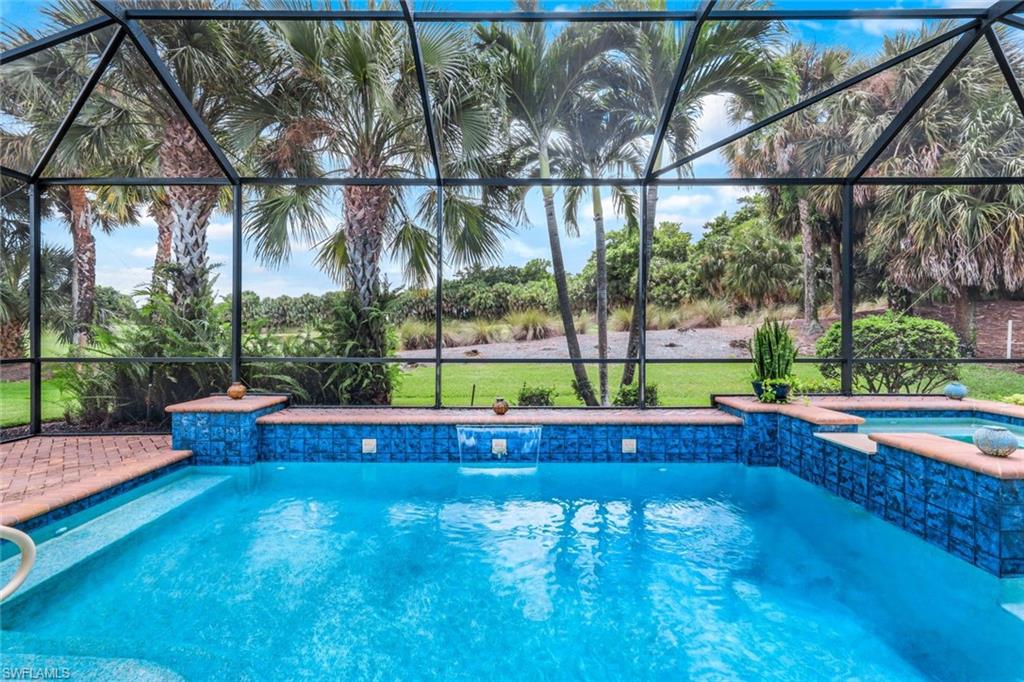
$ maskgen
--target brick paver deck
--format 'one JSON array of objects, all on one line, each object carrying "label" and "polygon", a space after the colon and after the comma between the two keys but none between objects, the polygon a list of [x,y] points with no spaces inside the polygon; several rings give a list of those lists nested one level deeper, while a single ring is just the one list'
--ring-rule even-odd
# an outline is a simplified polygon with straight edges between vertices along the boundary
[{"label": "brick paver deck", "polygon": [[0,444],[0,523],[7,525],[17,524],[187,458],[191,452],[171,450],[170,436],[162,435],[131,436],[38,437]]}]

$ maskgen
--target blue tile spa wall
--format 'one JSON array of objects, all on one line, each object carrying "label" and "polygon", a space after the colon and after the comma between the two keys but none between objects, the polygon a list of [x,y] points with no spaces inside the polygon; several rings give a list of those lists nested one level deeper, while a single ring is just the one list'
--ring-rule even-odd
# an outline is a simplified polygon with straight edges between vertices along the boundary
[{"label": "blue tile spa wall", "polygon": [[868,497],[865,506],[878,516],[990,572],[1004,577],[1024,574],[1024,480],[1003,480],[887,446],[880,446],[877,454],[871,457],[868,469]]},{"label": "blue tile spa wall", "polygon": [[192,450],[195,465],[238,465],[253,464],[258,460],[259,446],[259,428],[256,423],[257,418],[283,408],[283,404],[251,412],[239,413],[216,413],[212,412],[176,413],[172,414],[172,445],[175,449]]},{"label": "blue tile spa wall", "polygon": [[1024,575],[1024,480],[1003,480],[887,446],[879,446],[877,454],[871,455],[817,438],[800,436],[792,439],[792,447],[780,449],[780,466],[801,477],[863,507],[877,516],[997,576],[1008,577]]},{"label": "blue tile spa wall", "polygon": [[[623,461],[710,462],[739,462],[743,428],[737,425],[548,425],[543,427],[539,449],[540,461],[561,462],[619,462]],[[261,460],[310,461],[427,461],[458,462],[460,457],[457,427],[452,425],[321,425],[269,424],[260,427],[259,451]],[[636,453],[623,453],[623,439],[636,439]],[[375,439],[375,452],[363,454],[363,439]],[[514,459],[523,453],[511,439],[507,445]],[[477,444],[474,453],[490,452],[490,442]]]}]

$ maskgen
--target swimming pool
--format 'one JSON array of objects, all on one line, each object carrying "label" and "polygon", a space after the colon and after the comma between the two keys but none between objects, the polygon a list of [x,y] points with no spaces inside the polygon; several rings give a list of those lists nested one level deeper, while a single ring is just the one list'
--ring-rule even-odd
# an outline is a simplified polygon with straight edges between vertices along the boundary
[{"label": "swimming pool", "polygon": [[1024,623],[1000,607],[1001,581],[783,471],[726,464],[541,464],[532,475],[463,475],[455,464],[270,464],[215,470],[233,479],[135,531],[123,541],[60,575],[3,609],[4,652],[137,659],[192,679],[420,679],[684,679],[1018,679],[1024,677]]},{"label": "swimming pool", "polygon": [[999,426],[1009,429],[1018,437],[1019,447],[1024,448],[1024,427],[1018,427],[1000,421],[971,418],[943,418],[923,416],[918,417],[891,418],[869,416],[857,431],[864,433],[883,432],[906,433],[929,433],[961,441],[971,443],[974,431],[983,426]]}]

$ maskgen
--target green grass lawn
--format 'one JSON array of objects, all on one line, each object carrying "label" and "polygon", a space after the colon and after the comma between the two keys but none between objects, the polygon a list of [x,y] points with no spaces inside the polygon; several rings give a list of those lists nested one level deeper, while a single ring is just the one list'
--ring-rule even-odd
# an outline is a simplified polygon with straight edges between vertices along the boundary
[{"label": "green grass lawn", "polygon": [[[29,417],[29,381],[12,381],[10,382],[0,382],[0,427],[8,427],[27,424]],[[42,420],[47,421],[62,419],[64,414],[64,403],[59,391],[53,381],[44,381],[42,385]]]},{"label": "green grass lawn", "polygon": [[[446,406],[470,406],[487,406],[499,395],[514,402],[523,382],[532,386],[554,386],[557,392],[555,403],[559,406],[579,405],[571,387],[572,373],[568,366],[536,364],[523,365],[501,364],[445,365],[443,375],[443,401]],[[749,393],[751,389],[748,364],[709,364],[648,365],[648,382],[657,384],[660,403],[664,406],[708,406],[711,393]],[[970,388],[972,397],[994,399],[1015,393],[1024,393],[1024,375],[998,368],[976,365],[963,365],[960,378]],[[432,406],[434,399],[434,367],[426,364],[403,374],[392,403],[401,406]],[[0,382],[0,426],[7,427],[27,423],[29,411],[28,381]],[[53,381],[43,381],[43,420],[62,419],[64,412],[64,401]],[[797,364],[796,371],[801,379],[820,379],[816,366],[809,364]],[[611,386],[617,388],[622,366],[611,366],[609,370]],[[589,366],[588,371],[596,385],[597,371],[596,366]]]}]

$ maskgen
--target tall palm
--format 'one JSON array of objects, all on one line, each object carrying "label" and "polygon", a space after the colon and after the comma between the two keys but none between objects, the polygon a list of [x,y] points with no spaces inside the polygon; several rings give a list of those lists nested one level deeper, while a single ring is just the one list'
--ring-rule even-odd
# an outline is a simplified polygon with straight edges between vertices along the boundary
[{"label": "tall palm", "polygon": [[[979,295],[1002,291],[1018,292],[1024,289],[1024,193],[1017,185],[989,186],[895,186],[878,188],[866,237],[869,259],[883,265],[892,283],[918,293],[921,298],[944,294],[953,301],[954,325],[963,344],[970,349],[974,340],[974,301]],[[880,175],[938,177],[1024,176],[1024,120],[985,44],[979,46],[955,69],[869,172]],[[894,97],[874,99],[878,107],[861,115],[890,119],[905,100]],[[913,72],[893,74],[893,93],[928,69],[927,63],[906,67]],[[1019,61],[1023,55],[1011,48],[1010,58]],[[930,52],[928,61],[934,63],[942,56]],[[869,120],[853,131],[870,130]],[[852,143],[861,145],[867,140],[858,136]]]},{"label": "tall palm", "polygon": [[[825,128],[821,120],[822,108],[809,107],[741,140],[737,145],[728,147],[727,152],[733,172],[740,176],[757,177],[821,177],[825,175],[829,161],[828,157],[820,153],[820,139]],[[792,204],[796,211],[779,211],[781,218],[778,225],[784,234],[796,232],[800,236],[802,251],[803,309],[804,333],[816,335],[821,333],[816,300],[816,246],[820,239],[816,231],[817,218],[809,187],[786,187],[774,191],[774,195],[783,205]],[[801,100],[806,98],[838,82],[848,68],[849,55],[845,50],[829,49],[820,50],[815,46],[798,43],[793,45],[783,57],[783,62],[791,71]],[[762,110],[759,115],[772,113]]]},{"label": "tall palm", "polygon": [[[572,25],[554,36],[543,23],[525,23],[512,28],[495,24],[476,27],[479,39],[496,62],[510,119],[509,138],[512,146],[528,150],[537,178],[552,179],[552,146],[575,105],[574,98],[600,73],[611,50],[622,44],[614,31],[595,31]],[[543,186],[541,190],[559,309],[570,358],[582,358],[570,301],[554,192],[552,186]],[[598,401],[583,364],[573,363],[573,372],[580,396],[587,405],[597,405]],[[534,0],[521,0],[520,9],[536,9]]]},{"label": "tall palm", "polygon": [[[353,23],[284,22],[269,25],[259,39],[269,48],[259,50],[266,87],[249,91],[230,118],[233,135],[248,143],[250,161],[262,174],[315,176],[331,174],[383,179],[432,174],[414,63],[404,25],[392,22]],[[318,246],[318,265],[341,280],[365,316],[379,303],[382,292],[381,261],[388,255],[405,264],[407,280],[423,285],[436,270],[437,196],[430,190],[410,196],[399,185],[348,185],[341,189],[342,216],[334,225],[324,219],[337,195],[323,187],[263,187],[247,217],[246,229],[258,259],[279,266],[290,257],[290,236]],[[432,87],[433,114],[450,174],[494,163],[488,113],[481,111],[481,94],[470,89],[485,86],[473,72],[478,68],[468,35],[460,27],[436,25],[419,34],[424,62]],[[446,188],[444,199],[445,237],[452,262],[463,264],[493,258],[500,252],[502,234],[509,229],[507,215],[511,205],[506,191],[466,192]],[[377,355],[387,347],[385,337],[367,339],[366,354]],[[371,402],[386,402],[390,397],[383,392],[364,397]],[[405,199],[413,198],[419,206],[410,210]]]},{"label": "tall palm", "polygon": [[[615,101],[626,90],[616,87],[614,72],[607,72],[601,80],[605,92],[586,92],[576,95],[565,125],[565,140],[556,146],[556,162],[564,176],[599,178],[609,173],[621,176],[626,169],[635,174],[641,173],[643,158],[637,142],[641,134],[626,102]],[[595,305],[598,334],[598,357],[603,360],[608,357],[608,280],[602,187],[594,183],[590,188],[578,185],[565,189],[563,207],[565,224],[571,232],[578,232],[577,219],[580,203],[589,191],[595,231],[596,300]],[[637,220],[636,197],[628,188],[613,186],[610,191],[616,213],[625,214],[628,230],[636,229]],[[599,367],[599,388],[601,405],[609,405],[608,366],[602,362]]]},{"label": "tall palm", "polygon": [[[693,151],[700,132],[698,123],[707,97],[714,95],[727,95],[733,112],[738,116],[757,107],[765,107],[787,93],[785,72],[779,68],[773,51],[777,43],[780,28],[773,22],[741,21],[717,21],[704,24],[698,39],[688,73],[680,90],[679,98],[666,130],[666,137],[654,164],[660,167]],[[634,38],[623,46],[624,54],[633,74],[631,89],[635,112],[645,131],[644,141],[648,142],[658,122],[691,25],[676,25],[671,22],[641,22],[632,28]],[[647,220],[644,225],[645,262],[650,263],[657,215],[658,187],[652,185],[645,196]],[[628,358],[638,355],[640,332],[640,305],[634,307],[628,345]],[[664,10],[667,6],[665,0],[617,0],[613,6],[633,9]],[[756,5],[755,0],[736,0],[718,5],[724,8],[746,8]],[[626,364],[622,379],[624,385],[633,383],[635,364]],[[645,268],[645,288],[649,282],[650,268]]]}]

